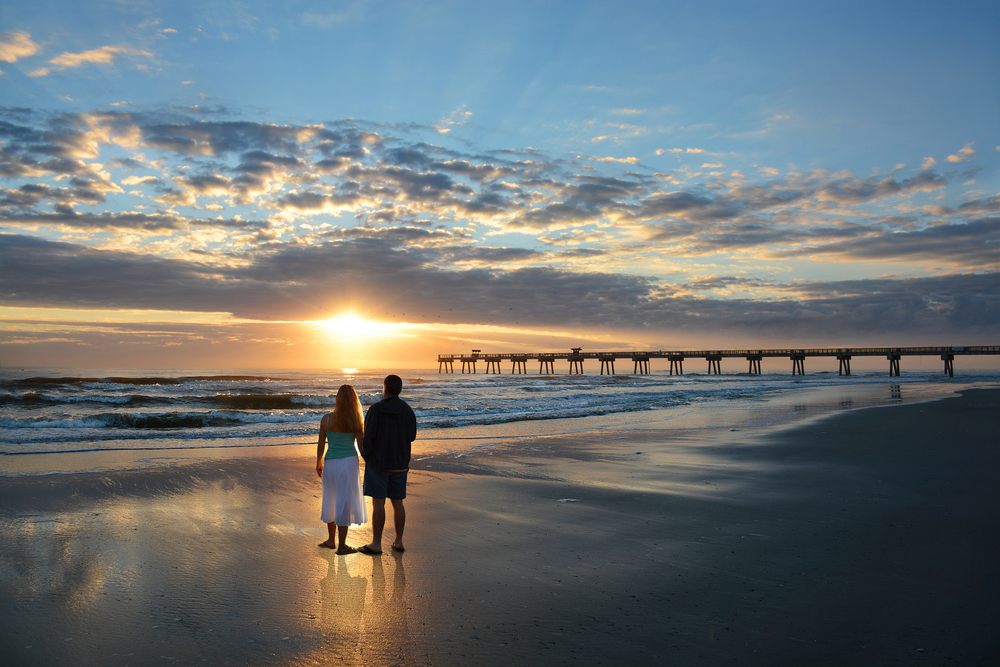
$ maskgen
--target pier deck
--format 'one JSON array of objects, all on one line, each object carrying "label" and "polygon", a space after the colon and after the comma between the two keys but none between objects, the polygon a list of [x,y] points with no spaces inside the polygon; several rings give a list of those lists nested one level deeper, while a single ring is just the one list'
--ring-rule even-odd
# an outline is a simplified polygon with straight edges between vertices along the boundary
[{"label": "pier deck", "polygon": [[486,353],[474,349],[471,355],[455,354],[438,354],[439,373],[445,371],[454,373],[454,362],[461,362],[462,373],[476,373],[476,362],[485,362],[487,373],[493,372],[500,373],[500,362],[508,361],[512,362],[511,373],[526,373],[528,360],[539,361],[539,373],[555,374],[555,360],[569,361],[569,374],[583,374],[583,363],[587,360],[599,360],[601,373],[615,374],[614,366],[615,360],[631,360],[634,364],[633,374],[649,374],[650,361],[654,359],[666,359],[669,363],[670,374],[683,374],[683,361],[687,359],[707,359],[709,374],[721,374],[721,360],[725,358],[739,358],[747,360],[749,374],[761,374],[760,363],[763,358],[787,358],[792,360],[792,374],[805,374],[805,358],[810,357],[831,357],[839,360],[839,375],[851,375],[850,362],[853,357],[885,357],[889,363],[889,374],[899,376],[901,358],[905,356],[939,356],[944,363],[944,373],[954,376],[954,359],[959,356],[1000,354],[1000,346],[965,346],[929,347],[896,347],[772,349],[686,350],[584,352],[580,348],[574,348],[569,352],[511,353]]}]

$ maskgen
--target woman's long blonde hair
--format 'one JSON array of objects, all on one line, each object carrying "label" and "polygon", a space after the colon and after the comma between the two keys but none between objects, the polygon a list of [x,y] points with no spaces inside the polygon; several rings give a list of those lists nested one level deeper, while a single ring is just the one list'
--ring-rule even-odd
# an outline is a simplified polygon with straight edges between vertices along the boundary
[{"label": "woman's long blonde hair", "polygon": [[344,384],[339,389],[336,396],[335,408],[329,420],[329,426],[328,430],[341,433],[356,433],[363,430],[363,419],[361,403],[353,386]]}]

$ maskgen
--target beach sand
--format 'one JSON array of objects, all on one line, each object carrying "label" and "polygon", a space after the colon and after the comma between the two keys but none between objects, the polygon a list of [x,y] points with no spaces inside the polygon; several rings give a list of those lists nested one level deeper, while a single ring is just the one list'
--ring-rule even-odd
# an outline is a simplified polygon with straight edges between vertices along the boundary
[{"label": "beach sand", "polygon": [[[381,557],[339,556],[317,547],[327,531],[318,519],[320,487],[310,458],[212,461],[159,470],[4,478],[0,486],[0,665],[296,664],[419,665],[637,664],[704,665],[1000,665],[1000,498],[994,482],[1000,467],[1000,390],[976,389],[942,401],[843,412],[778,431],[764,429],[612,432],[539,438],[464,458],[431,457],[414,463],[410,478],[405,554],[390,554],[391,512]],[[359,546],[371,537],[367,527],[352,529],[348,542]]]}]

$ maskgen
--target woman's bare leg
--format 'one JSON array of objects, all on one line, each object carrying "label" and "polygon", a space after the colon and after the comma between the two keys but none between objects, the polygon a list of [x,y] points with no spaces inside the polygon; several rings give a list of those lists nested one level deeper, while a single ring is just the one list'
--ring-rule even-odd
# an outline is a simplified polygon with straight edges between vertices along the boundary
[{"label": "woman's bare leg", "polygon": [[337,526],[333,523],[328,523],[328,539],[324,542],[319,545],[319,546],[328,548],[333,549],[337,549],[337,538],[336,540]]},{"label": "woman's bare leg", "polygon": [[346,524],[341,526],[337,526],[339,541],[337,549],[337,553],[342,555],[345,554],[355,553],[357,551],[355,548],[349,547],[346,543],[347,536],[349,527]]}]

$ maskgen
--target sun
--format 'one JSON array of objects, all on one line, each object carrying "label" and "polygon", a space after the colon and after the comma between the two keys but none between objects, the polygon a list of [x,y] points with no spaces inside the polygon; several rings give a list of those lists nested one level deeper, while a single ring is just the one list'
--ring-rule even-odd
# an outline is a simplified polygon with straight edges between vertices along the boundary
[{"label": "sun", "polygon": [[351,313],[346,313],[337,317],[319,322],[321,326],[334,336],[344,339],[361,341],[389,334],[392,328],[393,324],[366,319]]}]

